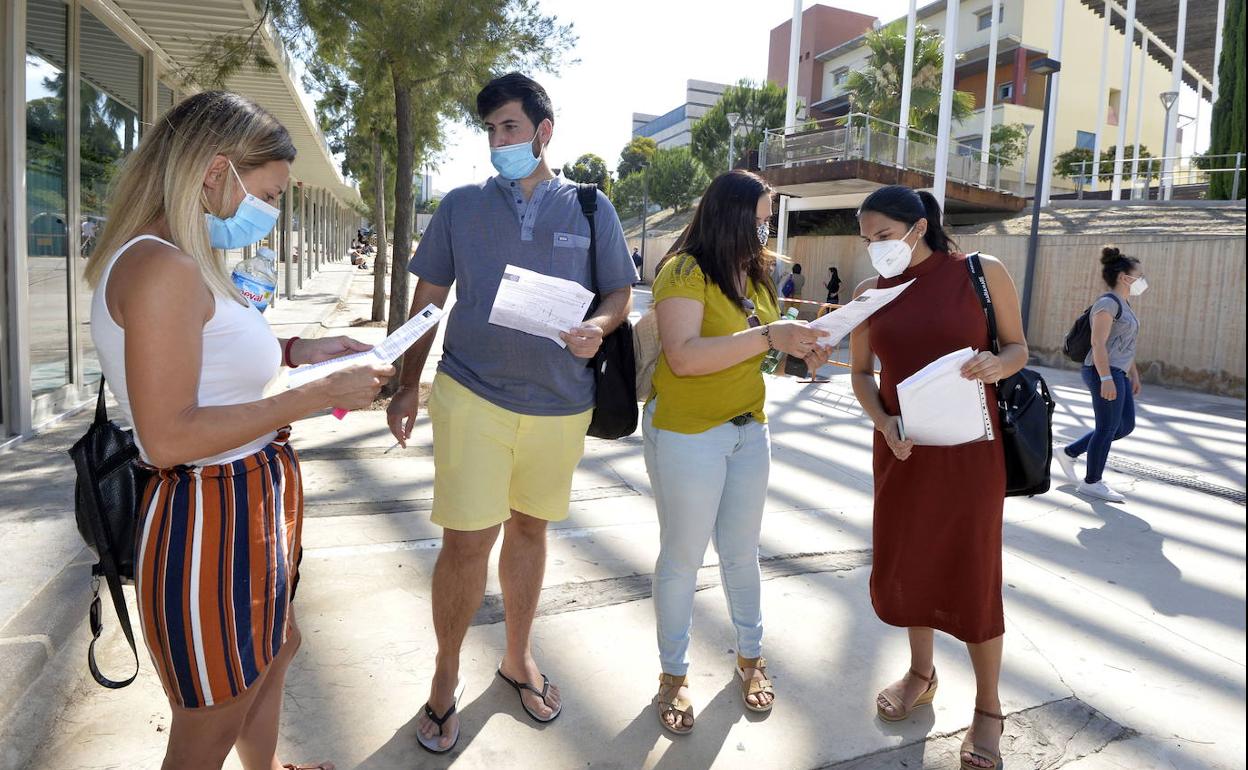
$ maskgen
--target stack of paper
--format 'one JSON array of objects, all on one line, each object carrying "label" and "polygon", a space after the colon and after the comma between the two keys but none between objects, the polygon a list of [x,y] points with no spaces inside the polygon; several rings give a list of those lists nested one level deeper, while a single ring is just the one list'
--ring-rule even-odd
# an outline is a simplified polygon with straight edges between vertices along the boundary
[{"label": "stack of paper", "polygon": [[897,297],[913,283],[914,279],[888,289],[867,289],[847,304],[810,322],[809,327],[824,331],[828,338],[820,339],[819,344],[826,347],[833,347],[839,344],[842,339],[877,310]]},{"label": "stack of paper", "polygon": [[968,347],[943,356],[898,384],[897,391],[903,428],[907,438],[919,445],[952,446],[979,440],[991,440],[993,436],[991,418],[982,381],[965,379],[960,372],[962,366],[977,354]]}]

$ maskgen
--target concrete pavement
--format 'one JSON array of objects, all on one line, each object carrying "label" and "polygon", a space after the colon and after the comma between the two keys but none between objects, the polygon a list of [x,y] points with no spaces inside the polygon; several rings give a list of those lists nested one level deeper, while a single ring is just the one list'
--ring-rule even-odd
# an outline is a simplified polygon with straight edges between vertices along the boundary
[{"label": "concrete pavement", "polygon": [[[485,602],[465,640],[462,742],[450,757],[432,758],[414,742],[415,717],[425,699],[434,651],[428,588],[441,533],[427,521],[433,471],[428,421],[422,416],[408,450],[394,450],[381,412],[357,412],[340,422],[324,414],[297,423],[293,438],[304,457],[307,499],[303,580],[296,612],[306,640],[289,678],[281,738],[284,761],[332,758],[340,768],[779,768],[957,767],[957,746],[972,714],[973,682],[963,647],[938,636],[937,653],[942,685],[934,707],[894,726],[874,718],[874,693],[906,669],[905,634],[876,620],[867,595],[871,519],[870,428],[852,400],[844,370],[828,367],[833,382],[816,386],[782,378],[768,381],[774,464],[762,542],[766,651],[779,694],[775,711],[764,719],[745,712],[731,678],[733,638],[709,550],[696,604],[692,678],[698,725],[693,735],[674,740],[659,728],[651,702],[658,674],[648,585],[659,539],[638,435],[617,442],[591,441],[575,478],[571,517],[551,530],[545,588],[534,630],[535,655],[568,704],[558,722],[539,727],[523,717],[513,691],[493,676],[504,645],[499,587],[492,569]],[[1009,721],[1003,743],[1009,768],[1243,768],[1245,700],[1244,402],[1149,387],[1141,397],[1137,433],[1117,446],[1109,482],[1131,498],[1119,507],[1080,499],[1063,480],[1041,498],[1008,500],[1005,520],[1006,636],[1002,694]],[[24,698],[20,711],[41,712],[49,734],[23,767],[155,768],[159,766],[169,717],[164,699],[146,658],[137,683],[111,692],[92,682],[76,650],[59,692]],[[77,553],[71,513],[48,499],[39,518],[6,528],[35,551]],[[1059,400],[1056,429],[1073,437],[1092,422],[1088,396],[1072,373],[1045,370]],[[371,280],[361,272],[324,330],[376,341],[384,331],[352,323],[367,316]],[[42,484],[13,477],[6,455],[2,497],[31,493]],[[81,599],[61,613],[74,636],[84,637]],[[46,435],[48,458],[81,430]],[[113,634],[104,658],[124,669],[123,646]],[[53,466],[45,479],[68,478]]]}]

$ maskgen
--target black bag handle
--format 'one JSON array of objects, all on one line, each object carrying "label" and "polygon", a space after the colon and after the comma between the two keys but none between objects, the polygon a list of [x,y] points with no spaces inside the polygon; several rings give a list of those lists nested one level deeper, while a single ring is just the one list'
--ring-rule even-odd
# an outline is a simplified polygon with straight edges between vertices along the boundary
[{"label": "black bag handle", "polygon": [[[100,513],[102,505],[99,494],[98,481],[94,471],[86,460],[85,452],[73,452],[73,458],[79,478],[85,482],[86,491],[79,504],[85,503],[90,509],[88,518],[92,524],[93,536],[98,549],[99,563],[93,567],[93,597],[89,610],[89,624],[92,636],[88,651],[88,665],[93,678],[102,686],[112,689],[119,689],[133,682],[139,671],[137,648],[122,587],[122,581],[111,545],[110,533],[104,531],[107,525]],[[126,679],[118,681],[111,680],[102,674],[95,659],[95,647],[102,631],[101,611],[99,592],[99,575],[101,571],[104,575],[119,621],[132,653],[135,664],[135,672]],[[95,418],[97,425],[108,421],[105,401],[104,380],[101,376],[100,391],[98,398]]]},{"label": "black bag handle", "polygon": [[596,245],[596,229],[595,216],[597,209],[597,186],[592,184],[577,184],[577,196],[583,215],[588,221],[590,229],[589,261],[591,281],[591,286],[595,296],[587,313],[586,318],[592,317],[596,310],[601,300],[598,281]]},{"label": "black bag handle", "polygon": [[990,334],[992,351],[995,355],[999,355],[1000,351],[995,313],[991,297],[979,257],[980,252],[976,251],[967,255],[966,260],[978,298],[986,316]]}]

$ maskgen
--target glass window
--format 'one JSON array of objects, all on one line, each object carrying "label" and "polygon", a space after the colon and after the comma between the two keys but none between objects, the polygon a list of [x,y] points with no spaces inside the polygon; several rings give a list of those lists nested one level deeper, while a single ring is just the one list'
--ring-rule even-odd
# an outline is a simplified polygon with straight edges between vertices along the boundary
[{"label": "glass window", "polygon": [[[977,30],[986,30],[990,29],[992,23],[991,8],[976,12],[977,26]],[[998,19],[999,23],[1004,21],[1004,4],[1002,4],[999,9]]]},{"label": "glass window", "polygon": [[[143,87],[143,64],[141,56],[84,8],[80,12],[81,99],[80,158],[81,219],[79,224],[81,254],[84,259],[90,255],[107,219],[106,203],[108,193],[125,157],[136,147],[140,137]],[[79,380],[87,384],[98,380],[100,370],[90,332],[91,289],[84,282],[78,290],[78,308],[83,372]]]},{"label": "glass window", "polygon": [[1076,131],[1076,148],[1082,149],[1093,150],[1095,145],[1095,132],[1081,131]]},{"label": "glass window", "polygon": [[1013,99],[1014,95],[1014,86],[1013,82],[1008,82],[998,86],[998,101],[1008,101]]},{"label": "glass window", "polygon": [[1107,108],[1107,121],[1109,125],[1117,126],[1119,121],[1119,109],[1121,101],[1121,94],[1120,90],[1111,88],[1109,92]]},{"label": "glass window", "polygon": [[31,386],[34,395],[46,394],[70,383],[71,371],[69,313],[70,280],[67,214],[67,143],[66,98],[67,5],[61,0],[27,0],[27,46],[25,66],[26,110],[26,201],[29,311]]},{"label": "glass window", "polygon": [[841,68],[834,72],[833,77],[834,85],[839,86],[844,86],[848,80],[849,68]]},{"label": "glass window", "polygon": [[174,95],[172,89],[167,86],[161,81],[157,86],[157,99],[156,112],[157,118],[165,114],[173,105]]}]

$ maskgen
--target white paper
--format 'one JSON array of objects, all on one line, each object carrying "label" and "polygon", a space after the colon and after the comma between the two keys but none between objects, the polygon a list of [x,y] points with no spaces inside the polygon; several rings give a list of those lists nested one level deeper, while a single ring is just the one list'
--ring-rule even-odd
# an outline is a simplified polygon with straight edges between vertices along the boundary
[{"label": "white paper", "polygon": [[550,339],[566,349],[566,344],[559,336],[582,322],[595,294],[576,282],[546,275],[508,264],[505,269],[490,314],[489,323]]},{"label": "white paper", "polygon": [[914,282],[912,280],[889,289],[868,289],[847,304],[810,322],[809,327],[824,331],[831,336],[820,339],[819,344],[828,347],[835,346],[856,327],[880,308],[892,301]]},{"label": "white paper", "polygon": [[948,354],[934,361],[897,385],[897,392],[905,436],[919,445],[952,446],[994,437],[983,383],[978,380],[968,380],[961,375],[960,368],[977,353],[969,347]]},{"label": "white paper", "polygon": [[444,311],[434,304],[430,304],[389,335],[378,345],[371,350],[340,357],[323,362],[298,367],[289,371],[287,378],[287,388],[295,388],[320,379],[360,363],[374,362],[388,364],[399,358],[413,344],[436,326]]}]

